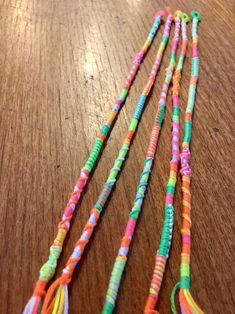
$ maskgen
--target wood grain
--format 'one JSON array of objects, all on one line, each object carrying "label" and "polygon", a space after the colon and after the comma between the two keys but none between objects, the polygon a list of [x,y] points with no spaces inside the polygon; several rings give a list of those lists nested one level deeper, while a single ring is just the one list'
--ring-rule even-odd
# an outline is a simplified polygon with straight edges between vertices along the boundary
[{"label": "wood grain", "polygon": [[[82,166],[87,157],[96,134],[112,104],[131,65],[132,59],[144,41],[152,23],[152,18],[155,11],[166,6],[166,1],[142,0],[41,0],[0,0],[0,141],[1,147],[0,171],[1,175],[0,192],[1,205],[0,210],[2,225],[0,232],[0,313],[20,313],[31,294],[40,266],[46,259],[49,247],[54,238],[62,211]],[[192,168],[193,172],[192,189],[193,218],[192,269],[192,294],[206,313],[234,313],[234,247],[234,136],[234,80],[235,2],[230,0],[188,0],[169,1],[173,9],[179,9],[189,12],[195,8],[201,11],[200,42],[201,72],[194,118],[192,146]],[[70,286],[70,313],[93,314],[100,313],[114,260],[134,196],[148,143],[151,128],[170,50],[169,45],[151,98],[145,110],[131,150],[115,189],[89,246]],[[148,291],[154,263],[154,253],[159,241],[163,217],[164,191],[168,176],[170,152],[170,126],[171,104],[169,100],[157,156],[143,210],[131,250],[118,300],[116,312],[125,314],[142,313]],[[125,106],[118,119],[73,222],[73,226],[66,242],[56,275],[60,273],[83,227],[117,153],[139,94],[145,83],[160,40],[162,28],[139,72]],[[181,201],[180,188],[178,184],[175,206],[176,216],[173,244],[160,298],[159,307],[161,314],[170,313],[170,293],[179,276],[180,251]],[[181,93],[182,114],[186,104],[190,72],[190,55],[188,54],[184,70]],[[184,118],[181,114],[181,131]]]}]

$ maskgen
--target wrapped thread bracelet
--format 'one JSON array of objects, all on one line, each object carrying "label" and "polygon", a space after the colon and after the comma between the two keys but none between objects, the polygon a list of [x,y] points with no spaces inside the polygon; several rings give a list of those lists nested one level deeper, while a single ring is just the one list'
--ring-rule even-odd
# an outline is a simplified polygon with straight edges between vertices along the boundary
[{"label": "wrapped thread bracelet", "polygon": [[91,173],[101,153],[105,141],[115,122],[115,119],[124,104],[133,81],[146,53],[151,45],[160,25],[163,14],[164,16],[164,11],[160,11],[155,14],[154,22],[146,41],[141,49],[135,57],[132,67],[121,91],[106,121],[101,128],[100,133],[95,140],[95,142],[89,157],[81,171],[80,176],[77,181],[69,200],[66,206],[61,220],[58,226],[58,232],[54,241],[50,249],[50,254],[48,260],[41,268],[39,278],[36,284],[32,297],[26,305],[23,314],[36,314],[40,309],[42,299],[46,293],[45,289],[48,282],[50,281],[54,274],[57,266],[57,262],[62,251],[64,241],[70,228],[72,218],[76,207],[87,184]]},{"label": "wrapped thread bracelet", "polygon": [[120,247],[113,268],[107,292],[102,314],[111,314],[114,309],[118,291],[120,285],[121,279],[126,263],[129,249],[136,226],[136,223],[140,214],[148,184],[149,179],[153,164],[155,153],[156,153],[159,136],[164,118],[168,90],[170,85],[175,64],[176,52],[179,40],[180,26],[180,12],[176,12],[174,16],[175,24],[175,28],[171,51],[170,62],[166,70],[166,74],[157,108],[157,112],[152,130],[149,144],[144,165],[143,171],[140,175],[140,181],[136,191],[136,195],[133,206],[130,213],[124,236],[122,239]]},{"label": "wrapped thread bracelet", "polygon": [[196,11],[192,11],[192,51],[191,72],[191,76],[189,89],[187,106],[185,115],[184,130],[184,137],[180,156],[181,164],[181,168],[180,172],[181,174],[182,204],[182,229],[181,227],[182,243],[181,261],[180,272],[180,282],[176,284],[172,292],[171,303],[172,312],[175,314],[177,313],[174,302],[175,294],[179,288],[179,299],[181,311],[184,314],[203,314],[203,311],[201,310],[193,299],[190,293],[190,261],[191,239],[191,201],[190,184],[192,173],[190,166],[190,146],[192,131],[192,118],[195,102],[196,91],[199,73],[198,41],[198,25],[201,19],[200,14]]},{"label": "wrapped thread bracelet", "polygon": [[117,159],[115,160],[113,168],[111,168],[110,173],[106,182],[104,185],[97,202],[92,209],[88,220],[84,228],[80,239],[76,242],[75,247],[60,277],[52,283],[46,294],[42,309],[42,314],[47,314],[51,313],[55,314],[64,313],[68,313],[68,285],[71,280],[74,270],[81,258],[84,250],[92,234],[99,219],[100,213],[101,213],[110,194],[113,189],[118,175],[125,160],[131,144],[134,135],[136,130],[148,96],[154,84],[168,40],[171,24],[173,18],[171,12],[169,12],[164,29],[164,34],[152,69],[147,83],[141,95],[140,96],[128,130],[124,139],[123,144],[119,152]]},{"label": "wrapped thread bracelet", "polygon": [[[129,249],[139,216],[147,189],[157,147],[162,124],[164,119],[167,95],[173,77],[172,100],[173,107],[172,114],[172,154],[170,164],[170,172],[166,190],[163,228],[159,247],[156,254],[154,271],[146,304],[143,314],[155,314],[160,313],[155,309],[159,296],[160,290],[171,245],[174,220],[174,195],[177,178],[178,166],[180,160],[181,186],[183,199],[182,204],[182,247],[180,273],[180,282],[176,284],[172,292],[171,301],[171,307],[173,314],[177,314],[174,299],[179,288],[179,301],[182,314],[203,314],[203,312],[194,301],[190,293],[191,208],[190,182],[192,173],[190,166],[190,146],[192,130],[192,121],[199,70],[198,43],[198,25],[201,18],[197,11],[192,11],[192,52],[191,75],[184,126],[184,137],[180,154],[179,151],[179,99],[180,81],[186,53],[187,41],[186,24],[190,18],[185,14],[178,11],[174,14],[175,27],[174,36],[171,49],[170,62],[166,70],[166,74],[157,108],[157,112],[152,130],[147,153],[133,205],[113,268],[103,309],[101,314],[111,314],[114,310],[121,279],[126,263]],[[72,278],[73,273],[93,232],[106,203],[115,185],[118,175],[121,171],[136,131],[148,97],[154,85],[159,68],[168,42],[173,16],[169,8],[161,42],[148,81],[139,98],[127,132],[120,150],[96,203],[92,209],[88,220],[78,241],[60,277],[54,281],[46,293],[46,285],[54,275],[66,236],[71,226],[71,222],[75,209],[88,182],[95,165],[98,160],[105,142],[126,99],[144,56],[151,45],[160,25],[164,10],[156,13],[152,28],[144,45],[135,57],[133,65],[117,99],[106,121],[102,127],[89,156],[81,172],[58,226],[58,233],[50,249],[50,254],[47,262],[41,267],[39,277],[33,295],[25,307],[23,314],[65,314],[69,313],[68,285]],[[178,63],[173,76],[176,61],[176,52],[179,42],[180,26],[181,24],[182,42]]]},{"label": "wrapped thread bracelet", "polygon": [[180,81],[186,53],[188,39],[187,36],[186,24],[189,20],[189,18],[184,12],[180,15],[182,20],[181,25],[181,29],[183,42],[182,44],[178,63],[174,74],[172,92],[173,90],[172,99],[173,108],[172,115],[172,157],[170,163],[170,172],[168,182],[166,188],[165,204],[164,209],[165,214],[162,233],[160,243],[160,245],[155,258],[155,265],[149,293],[145,307],[144,314],[157,314],[158,312],[154,310],[156,306],[158,299],[166,264],[168,257],[172,239],[174,219],[174,209],[173,205],[174,201],[175,185],[176,187],[178,169],[179,159],[179,103]]}]

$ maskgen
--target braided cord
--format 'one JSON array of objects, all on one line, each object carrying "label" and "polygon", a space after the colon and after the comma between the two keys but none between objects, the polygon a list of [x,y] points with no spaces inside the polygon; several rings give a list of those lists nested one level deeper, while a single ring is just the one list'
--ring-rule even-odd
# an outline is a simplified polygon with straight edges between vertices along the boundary
[{"label": "braided cord", "polygon": [[169,33],[172,21],[172,14],[169,13],[164,30],[163,39],[158,50],[155,61],[153,66],[147,83],[142,93],[139,98],[127,132],[117,158],[114,163],[113,167],[111,169],[107,180],[96,203],[93,208],[81,236],[75,245],[73,252],[66,265],[60,278],[59,278],[52,284],[47,293],[43,304],[42,313],[48,313],[49,309],[53,308],[53,313],[58,313],[53,302],[51,299],[57,289],[55,299],[60,299],[60,303],[64,301],[60,294],[61,289],[65,288],[71,280],[73,272],[81,258],[86,245],[89,241],[105,204],[115,184],[118,175],[124,162],[130,147],[134,135],[136,130],[148,96],[154,84],[167,43],[169,37]]},{"label": "braided cord", "polygon": [[118,292],[128,255],[129,249],[136,226],[136,221],[138,220],[141,210],[149,180],[150,175],[157,147],[159,136],[165,113],[165,108],[169,86],[172,79],[172,75],[175,63],[175,56],[179,40],[180,26],[180,19],[179,14],[175,14],[175,28],[171,51],[170,62],[166,70],[166,74],[157,108],[157,113],[154,122],[147,153],[142,173],[140,175],[140,182],[136,190],[136,196],[134,200],[134,205],[130,213],[124,236],[122,239],[120,247],[113,268],[110,279],[102,314],[111,314],[114,310]]},{"label": "braided cord", "polygon": [[173,106],[172,117],[172,155],[170,163],[170,172],[168,182],[166,188],[166,193],[164,211],[164,220],[160,243],[155,259],[155,265],[148,296],[144,312],[146,314],[158,313],[153,309],[155,309],[159,296],[160,289],[171,244],[174,220],[174,209],[173,205],[174,199],[175,187],[177,179],[177,175],[179,160],[179,96],[181,75],[187,48],[187,35],[186,24],[189,18],[185,13],[181,13],[181,24],[182,42],[180,54],[177,66],[173,76],[172,99]]},{"label": "braided cord", "polygon": [[182,239],[182,247],[180,273],[180,281],[173,290],[171,299],[172,307],[172,312],[176,314],[176,309],[174,303],[174,299],[177,289],[180,289],[179,294],[179,298],[181,310],[182,313],[191,314],[203,314],[202,310],[197,306],[190,293],[190,262],[191,240],[191,201],[190,184],[192,173],[190,166],[190,145],[192,130],[192,118],[195,102],[196,89],[199,73],[198,41],[198,37],[197,32],[200,19],[200,14],[196,11],[192,11],[192,52],[191,72],[191,76],[188,97],[188,101],[185,115],[184,130],[184,137],[180,156],[181,162],[181,168],[180,172],[182,177],[181,190],[182,188],[182,227],[181,231]]},{"label": "braided cord", "polygon": [[[58,259],[62,251],[63,244],[70,227],[71,221],[76,207],[87,184],[90,175],[99,157],[105,141],[119,112],[124,104],[133,81],[145,55],[151,45],[159,27],[164,14],[163,10],[156,13],[154,19],[154,23],[144,44],[140,51],[135,56],[132,67],[127,77],[119,95],[112,108],[110,113],[102,127],[99,134],[95,140],[92,150],[80,173],[80,175],[74,187],[74,189],[64,210],[61,221],[59,222],[57,235],[50,249],[50,253],[47,262],[44,263],[40,270],[39,280],[37,282],[34,290],[33,297],[37,297],[41,298],[45,293],[45,289],[46,285],[53,276],[56,268]],[[29,301],[25,308],[26,313],[31,313],[31,310],[26,310],[31,307],[31,302]],[[37,311],[36,306],[32,310]]]}]

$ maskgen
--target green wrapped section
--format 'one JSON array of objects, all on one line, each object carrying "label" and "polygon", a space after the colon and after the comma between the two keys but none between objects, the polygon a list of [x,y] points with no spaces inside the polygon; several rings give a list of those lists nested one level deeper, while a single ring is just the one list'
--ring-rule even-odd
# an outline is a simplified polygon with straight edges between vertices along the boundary
[{"label": "green wrapped section", "polygon": [[179,57],[178,64],[177,63],[177,68],[175,68],[179,71],[183,68],[184,58],[185,56],[181,54]]},{"label": "green wrapped section", "polygon": [[171,53],[170,59],[170,63],[175,64],[176,53],[173,51]]},{"label": "green wrapped section", "polygon": [[117,296],[117,292],[120,285],[121,279],[122,274],[125,267],[126,261],[126,257],[125,259],[118,256],[116,259],[112,272],[110,280],[109,285],[106,296],[105,304],[103,310],[102,309],[102,314],[111,314],[113,310],[115,302]]},{"label": "green wrapped section", "polygon": [[106,301],[103,308],[102,313],[103,314],[111,314],[113,312],[114,308],[114,304],[112,304]]},{"label": "green wrapped section", "polygon": [[120,93],[120,97],[119,98],[124,101],[126,98],[128,93],[128,89],[126,88],[122,88],[121,92]]},{"label": "green wrapped section", "polygon": [[136,220],[138,219],[141,209],[145,195],[146,190],[148,183],[149,177],[150,175],[153,162],[153,158],[152,157],[148,157],[145,161],[144,164],[144,168],[140,176],[140,182],[136,190],[136,196],[134,200],[134,205],[129,215],[129,218],[132,218]]},{"label": "green wrapped section", "polygon": [[167,187],[166,192],[167,190],[167,194],[172,194],[173,195],[175,191],[175,186],[168,184]]},{"label": "green wrapped section", "polygon": [[170,240],[172,236],[172,224],[174,216],[174,208],[172,204],[168,204],[164,206],[164,221],[163,226],[160,243],[159,248],[157,251],[157,254],[167,257],[168,257],[169,250],[170,246]]},{"label": "green wrapped section", "polygon": [[101,129],[100,133],[106,135],[107,135],[110,129],[110,125],[107,124],[103,125],[103,127]]},{"label": "green wrapped section", "polygon": [[195,57],[193,58],[192,59],[191,75],[193,76],[197,76],[198,78],[199,72],[199,59],[198,57]]},{"label": "green wrapped section", "polygon": [[162,45],[166,45],[168,41],[169,36],[164,34],[162,38],[161,46]]},{"label": "green wrapped section", "polygon": [[173,115],[178,117],[180,112],[180,111],[179,107],[175,107],[177,106],[173,107]]},{"label": "green wrapped section", "polygon": [[57,261],[61,253],[62,249],[62,247],[60,246],[52,245],[50,248],[50,254],[47,262],[42,266],[40,270],[40,274],[39,279],[43,281],[48,282],[53,276],[54,275],[57,264]]},{"label": "green wrapped section", "polygon": [[96,203],[94,206],[94,208],[96,208],[99,212],[99,214],[102,210],[102,206],[100,204]]},{"label": "green wrapped section", "polygon": [[160,109],[160,113],[158,119],[158,125],[161,126],[164,118],[165,111],[165,107],[166,106],[162,105],[158,108]]},{"label": "green wrapped section", "polygon": [[180,276],[180,288],[183,289],[190,289],[190,277]]},{"label": "green wrapped section", "polygon": [[192,128],[192,124],[191,122],[186,120],[184,124],[184,142],[190,142],[191,138]]},{"label": "green wrapped section", "polygon": [[113,184],[115,183],[113,182],[108,182],[107,184],[107,181],[104,185],[102,190],[100,194],[97,202],[94,207],[98,209],[99,213],[102,211],[103,207],[107,200],[111,192]]},{"label": "green wrapped section", "polygon": [[109,174],[107,182],[112,182],[117,179],[116,178],[119,172],[127,154],[129,149],[129,145],[125,144],[124,143],[119,151],[118,158],[115,160],[114,165]]},{"label": "green wrapped section", "polygon": [[103,143],[102,139],[96,138],[93,148],[87,161],[85,165],[82,169],[83,170],[89,170],[87,171],[91,172],[98,157],[102,147]]},{"label": "green wrapped section", "polygon": [[134,118],[132,118],[131,123],[129,129],[131,131],[135,131],[138,123],[138,120]]}]

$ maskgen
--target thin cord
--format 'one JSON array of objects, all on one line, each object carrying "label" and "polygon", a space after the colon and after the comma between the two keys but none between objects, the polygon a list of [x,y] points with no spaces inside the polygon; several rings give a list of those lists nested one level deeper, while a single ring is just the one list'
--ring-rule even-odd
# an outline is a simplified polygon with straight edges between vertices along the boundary
[{"label": "thin cord", "polygon": [[133,206],[130,213],[124,236],[122,239],[120,247],[112,271],[106,296],[105,303],[103,307],[102,314],[109,314],[113,313],[121,280],[127,260],[129,250],[136,226],[136,223],[139,217],[148,185],[149,179],[153,164],[162,124],[164,119],[167,96],[170,84],[172,79],[175,62],[176,51],[178,46],[180,29],[180,12],[176,13],[174,18],[175,22],[174,38],[173,38],[169,65],[166,69],[166,74],[162,88],[157,108],[157,112],[152,130],[143,170],[140,176],[140,182],[137,188]]},{"label": "thin cord", "polygon": [[37,282],[32,296],[26,305],[23,314],[34,314],[38,312],[41,305],[42,298],[45,296],[47,283],[50,281],[54,274],[56,269],[58,260],[61,254],[63,248],[63,244],[71,225],[71,221],[82,194],[89,181],[90,175],[95,165],[99,159],[105,141],[115,122],[115,119],[124,104],[133,81],[146,53],[151,45],[156,34],[159,28],[164,11],[160,11],[155,14],[153,25],[145,43],[141,49],[134,58],[134,62],[121,91],[107,119],[103,125],[98,136],[95,140],[92,150],[80,173],[80,175],[76,183],[73,191],[65,208],[61,221],[59,222],[57,235],[53,243],[50,248],[50,254],[47,261],[43,265],[40,270],[39,278]]},{"label": "thin cord", "polygon": [[172,240],[173,227],[174,221],[174,206],[173,208],[174,200],[175,188],[177,180],[178,166],[180,157],[179,154],[179,98],[181,74],[182,73],[186,52],[188,39],[187,38],[187,22],[189,21],[189,17],[185,13],[181,13],[181,24],[182,42],[180,54],[177,66],[174,74],[172,92],[173,90],[172,99],[173,108],[172,113],[172,154],[170,164],[170,170],[168,182],[166,186],[166,193],[164,209],[164,218],[160,244],[155,257],[155,265],[148,296],[143,314],[148,314],[159,313],[155,309],[157,304],[167,261]]},{"label": "thin cord", "polygon": [[188,101],[185,115],[184,130],[184,137],[180,156],[181,162],[181,168],[180,172],[182,177],[181,190],[182,188],[182,226],[181,230],[182,240],[181,267],[180,265],[180,281],[172,291],[171,304],[172,312],[177,314],[174,302],[174,300],[178,288],[179,290],[179,299],[181,312],[185,314],[203,314],[203,312],[194,301],[190,293],[190,262],[191,240],[191,201],[190,184],[192,173],[190,166],[190,146],[192,131],[192,117],[195,103],[196,89],[198,80],[199,72],[198,42],[198,25],[201,18],[200,14],[196,11],[192,11],[192,52],[191,75],[188,97]]},{"label": "thin cord", "polygon": [[[68,308],[68,303],[65,305],[65,297],[68,299],[65,293],[62,296],[61,291],[68,288],[67,286],[71,280],[75,268],[78,264],[85,248],[90,239],[93,232],[108,198],[115,185],[116,179],[120,171],[125,160],[135,133],[148,96],[154,84],[169,37],[169,33],[172,21],[172,14],[169,12],[165,26],[163,39],[158,50],[156,58],[147,83],[142,93],[139,98],[137,105],[127,132],[117,158],[114,163],[113,168],[111,168],[108,178],[104,185],[98,200],[92,209],[90,216],[84,228],[80,238],[75,245],[73,252],[68,261],[65,268],[63,270],[62,274],[50,287],[45,297],[42,310],[42,314],[54,313],[52,314],[60,313],[57,309],[62,308],[63,313],[66,314],[65,309]],[[64,305],[57,308],[57,302]]]}]

